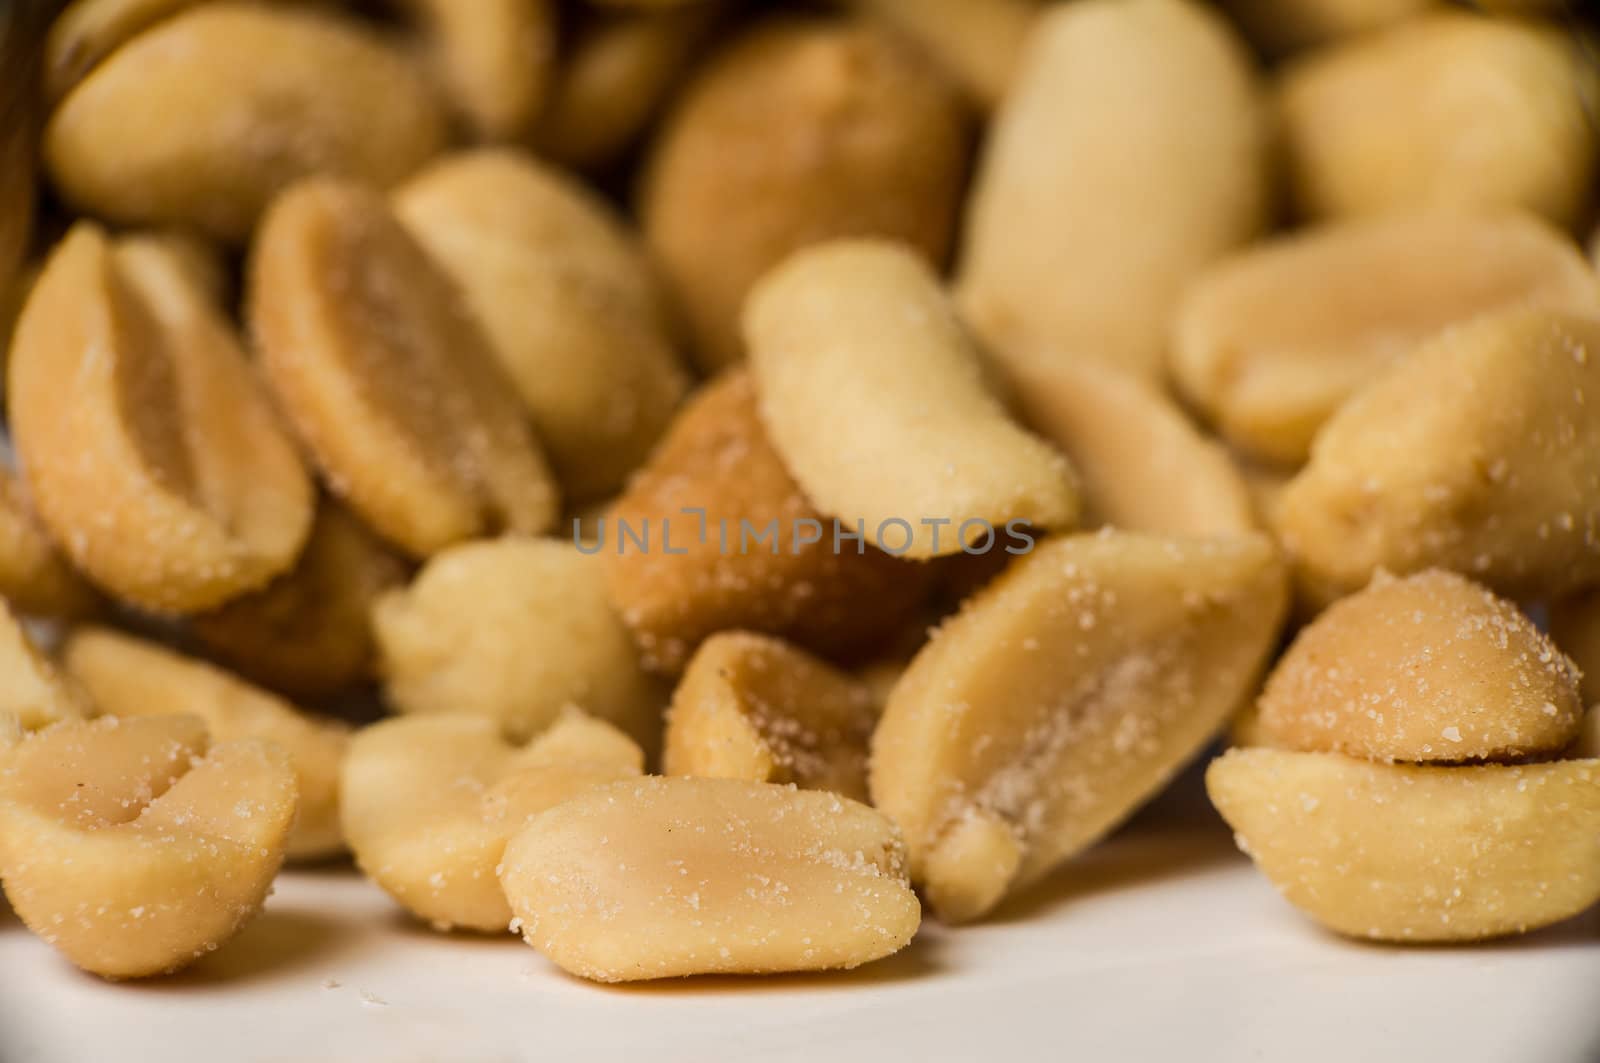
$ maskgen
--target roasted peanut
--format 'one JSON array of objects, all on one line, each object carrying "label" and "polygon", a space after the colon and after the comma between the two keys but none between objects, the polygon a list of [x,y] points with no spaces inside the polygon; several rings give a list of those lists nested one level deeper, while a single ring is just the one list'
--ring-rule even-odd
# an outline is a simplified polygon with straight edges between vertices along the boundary
[{"label": "roasted peanut", "polygon": [[1300,632],[1268,679],[1261,697],[1257,737],[1262,744],[1305,752],[1334,752],[1381,761],[1442,762],[1507,759],[1559,752],[1577,737],[1583,712],[1574,665],[1514,606],[1456,574],[1434,569],[1400,580],[1380,574],[1368,588],[1334,604]]},{"label": "roasted peanut", "polygon": [[455,279],[528,407],[566,496],[589,499],[614,492],[647,455],[688,386],[674,350],[661,292],[644,253],[612,210],[583,186],[524,154],[501,149],[454,156],[424,171],[397,192],[396,213],[426,249]]},{"label": "roasted peanut", "polygon": [[1238,843],[1289,902],[1337,933],[1376,940],[1412,942],[1476,940],[1523,932],[1576,915],[1600,899],[1600,761],[1582,760],[1523,765],[1421,766],[1370,763],[1334,754],[1253,749],[1230,751],[1211,764],[1206,779],[1211,800],[1236,833]]},{"label": "roasted peanut", "polygon": [[1277,634],[1287,601],[1283,569],[1270,542],[1260,534],[1213,540],[1167,539],[1133,533],[1106,532],[1047,540],[966,603],[929,641],[894,688],[872,741],[870,782],[873,801],[905,831],[915,879],[941,919],[973,920],[1105,834],[1154,792],[1210,739],[1250,692]]},{"label": "roasted peanut", "polygon": [[1012,387],[1021,421],[1064,453],[1081,481],[1086,524],[1106,524],[1127,530],[1177,535],[1224,535],[1250,532],[1258,527],[1248,489],[1226,449],[1202,435],[1174,403],[1142,381],[1096,362],[1063,360],[1030,365]]},{"label": "roasted peanut", "polygon": [[565,705],[575,705],[624,729],[648,749],[659,748],[663,694],[643,671],[630,632],[607,599],[601,564],[566,541],[510,538],[455,547],[431,559],[409,587],[386,592],[373,607],[373,619],[386,700],[403,713],[465,713],[491,718],[511,737],[523,741],[549,725]]},{"label": "roasted peanut", "polygon": [[21,315],[11,356],[7,397],[14,442],[39,519],[77,568],[114,595],[147,609],[181,612],[205,610],[262,585],[291,565],[309,533],[313,500],[311,482],[222,313],[161,248],[133,239],[112,245],[94,225],[80,222],[53,252]]},{"label": "roasted peanut", "polygon": [[8,470],[0,467],[0,597],[24,614],[54,617],[75,617],[91,613],[97,605],[96,595],[61,556],[39,525],[20,481]]},{"label": "roasted peanut", "polygon": [[407,566],[340,504],[324,499],[296,567],[261,590],[236,599],[216,611],[191,617],[188,629],[205,651],[241,674],[272,689],[313,697],[329,696],[375,678],[375,649],[369,611],[380,594],[404,581]]},{"label": "roasted peanut", "polygon": [[262,739],[286,752],[297,779],[298,812],[285,844],[289,859],[324,857],[342,849],[337,802],[339,766],[349,740],[349,727],[333,721],[313,719],[293,706],[222,671],[154,644],[105,629],[81,629],[71,636],[62,653],[67,672],[83,686],[99,709],[112,716],[136,717],[184,714],[200,719],[213,740]]},{"label": "roasted peanut", "polygon": [[1227,0],[1223,5],[1240,22],[1252,41],[1271,53],[1284,53],[1369,32],[1401,21],[1438,4],[1438,0]]},{"label": "roasted peanut", "polygon": [[426,557],[449,544],[499,530],[533,534],[548,528],[558,512],[555,491],[541,451],[483,332],[461,304],[459,293],[373,190],[340,181],[316,179],[291,188],[270,210],[253,247],[249,309],[267,380],[334,491],[380,534],[416,557]]},{"label": "roasted peanut", "polygon": [[[812,538],[799,531],[824,529],[823,519],[791,478],[758,420],[754,388],[745,370],[733,370],[708,384],[687,403],[649,461],[610,510],[598,540],[584,549],[601,554],[610,595],[637,639],[649,669],[676,674],[702,640],[720,630],[743,629],[777,635],[825,655],[858,658],[870,653],[902,627],[925,597],[931,572],[924,566],[896,559],[859,540],[834,545],[829,529]],[[647,546],[624,539],[624,528],[653,538]]]},{"label": "roasted peanut", "polygon": [[895,952],[908,943],[920,924],[920,907],[906,879],[904,846],[892,823],[865,805],[831,794],[731,779],[645,778],[594,789],[535,817],[506,845],[500,878],[525,940],[564,970],[591,980],[613,982],[712,973],[758,973],[855,967]]},{"label": "roasted peanut", "polygon": [[1092,0],[1053,7],[1036,21],[1010,92],[990,130],[965,223],[964,244],[957,272],[957,301],[973,326],[1004,362],[1041,358],[1096,358],[1154,380],[1161,375],[1171,318],[1184,285],[1207,263],[1250,239],[1264,225],[1267,207],[1266,118],[1247,55],[1218,15],[1185,0]]},{"label": "roasted peanut", "polygon": [[242,240],[275,194],[301,177],[328,172],[388,185],[404,177],[443,146],[446,131],[443,111],[418,72],[402,56],[357,23],[337,15],[240,3],[207,3],[163,21],[116,50],[58,105],[45,132],[45,152],[50,174],[71,204],[121,223],[190,225],[223,239]]},{"label": "roasted peanut", "polygon": [[863,802],[867,797],[866,775],[867,741],[879,715],[869,687],[781,640],[746,632],[727,632],[712,636],[696,651],[675,691],[668,714],[663,765],[666,774],[797,784],[803,788],[829,790]]},{"label": "roasted peanut", "polygon": [[1550,612],[1549,629],[1554,642],[1574,660],[1581,674],[1581,694],[1586,704],[1600,705],[1600,589],[1592,589],[1552,604]]},{"label": "roasted peanut", "polygon": [[759,26],[722,51],[690,84],[667,119],[647,161],[640,207],[646,239],[675,288],[693,337],[695,358],[708,371],[742,358],[738,316],[748,290],[772,267],[799,248],[840,236],[880,236],[903,241],[934,263],[942,262],[949,246],[964,173],[969,133],[960,98],[929,63],[875,27],[848,20],[774,22]]},{"label": "roasted peanut", "polygon": [[1591,198],[1600,143],[1591,115],[1600,93],[1600,75],[1574,34],[1537,23],[1443,12],[1424,15],[1372,36],[1362,36],[1289,67],[1280,77],[1278,102],[1289,188],[1298,211],[1312,217],[1423,208],[1475,210],[1524,207],[1566,228],[1581,219]]},{"label": "roasted peanut", "polygon": [[1361,390],[1325,425],[1314,443],[1310,464],[1287,487],[1276,509],[1276,528],[1309,593],[1325,599],[1360,588],[1381,568],[1400,575],[1438,566],[1462,572],[1511,597],[1554,597],[1600,579],[1600,468],[1593,459],[1600,447],[1600,321],[1554,311],[1523,308],[1480,318],[1439,335]]},{"label": "roasted peanut", "polygon": [[1527,215],[1502,213],[1476,217],[1404,214],[1325,225],[1266,242],[1206,268],[1187,291],[1175,323],[1170,369],[1184,395],[1210,418],[1231,443],[1257,459],[1283,463],[1304,462],[1316,432],[1352,393],[1441,329],[1487,312],[1533,303],[1585,312],[1600,311],[1600,282],[1571,239]]},{"label": "roasted peanut", "polygon": [[640,773],[644,757],[636,745],[610,726],[575,716],[564,717],[528,746],[518,749],[503,738],[493,720],[471,715],[394,719],[362,730],[354,737],[343,767],[340,794],[344,832],[361,868],[404,907],[441,929],[460,927],[483,931],[505,931],[512,914],[495,874],[506,842],[528,816],[597,785]]},{"label": "roasted peanut", "polygon": [[52,22],[44,45],[43,74],[45,93],[51,104],[58,103],[98,65],[128,40],[162,20],[198,4],[201,0],[72,0]]},{"label": "roasted peanut", "polygon": [[190,716],[130,720],[111,717],[88,723],[64,724],[28,738],[10,752],[0,776],[0,873],[9,902],[26,925],[80,968],[110,978],[138,977],[176,970],[221,945],[258,912],[281,862],[296,804],[295,775],[281,751],[254,740],[209,746],[202,723]]},{"label": "roasted peanut", "polygon": [[850,525],[862,524],[869,541],[890,552],[919,559],[961,552],[970,541],[969,525],[988,525],[992,544],[994,530],[1022,521],[1044,530],[1069,526],[1079,514],[1076,484],[1064,457],[1015,424],[986,384],[978,355],[929,269],[907,249],[884,241],[834,241],[800,252],[761,280],[745,308],[745,331],[764,424],[786,466],[816,507]]},{"label": "roasted peanut", "polygon": [[22,732],[39,730],[53,723],[81,720],[95,715],[95,709],[86,692],[70,677],[62,675],[48,657],[39,650],[7,605],[0,597],[0,715],[13,720]]},{"label": "roasted peanut", "polygon": [[1002,100],[1040,5],[1034,0],[852,0],[853,5],[864,13],[881,19],[890,27],[924,49],[986,109],[993,109]]}]

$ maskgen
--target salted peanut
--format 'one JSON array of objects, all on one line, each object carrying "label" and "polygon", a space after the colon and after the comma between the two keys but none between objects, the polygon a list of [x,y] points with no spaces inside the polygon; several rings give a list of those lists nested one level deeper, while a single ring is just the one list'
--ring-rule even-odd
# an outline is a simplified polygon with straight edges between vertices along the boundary
[{"label": "salted peanut", "polygon": [[850,968],[893,954],[909,942],[920,924],[920,906],[906,878],[904,846],[893,823],[867,806],[837,795],[745,780],[655,777],[621,782],[587,792],[530,820],[506,847],[500,877],[524,939],[562,969],[591,981],[616,982],[714,973],[735,974]]},{"label": "salted peanut", "polygon": [[452,283],[371,188],[332,179],[310,179],[276,201],[256,237],[251,264],[249,314],[267,381],[334,492],[379,534],[415,557],[426,557],[453,543],[502,531],[532,534],[548,529],[560,511],[549,469],[487,339]]},{"label": "salted peanut", "polygon": [[1370,763],[1335,754],[1255,749],[1230,751],[1210,765],[1205,782],[1212,802],[1236,833],[1238,844],[1289,902],[1329,929],[1352,937],[1412,943],[1480,940],[1525,932],[1576,915],[1600,900],[1600,760],[1575,760],[1523,765],[1422,766]]},{"label": "salted peanut", "polygon": [[575,169],[596,169],[614,162],[636,141],[666,101],[717,24],[724,5],[706,2],[659,11],[620,12],[584,12],[565,50],[532,139],[540,155]]},{"label": "salted peanut", "polygon": [[1223,6],[1238,20],[1251,40],[1270,54],[1280,54],[1331,42],[1391,25],[1439,5],[1439,0],[1226,0]]},{"label": "salted peanut", "polygon": [[96,714],[96,708],[86,692],[72,677],[62,674],[51,661],[34,643],[4,600],[0,597],[0,714],[14,721],[21,732],[38,731],[54,723],[83,720]]},{"label": "salted peanut", "polygon": [[452,715],[394,719],[363,729],[353,738],[342,772],[340,795],[344,833],[361,869],[408,910],[440,929],[460,928],[503,933],[513,916],[495,874],[506,842],[530,816],[600,784],[640,774],[644,757],[638,747],[613,727],[568,715],[529,745],[519,748],[506,739],[492,719]]},{"label": "salted peanut", "polygon": [[1313,446],[1311,461],[1284,491],[1276,511],[1276,529],[1308,592],[1324,600],[1363,587],[1380,567],[1398,575],[1438,566],[1466,573],[1509,598],[1550,600],[1600,579],[1600,467],[1592,457],[1600,451],[1600,320],[1542,309],[1518,309],[1476,319],[1439,335],[1358,392],[1323,428]]},{"label": "salted peanut", "polygon": [[189,716],[130,720],[111,717],[89,723],[62,725],[28,739],[10,752],[0,782],[0,873],[9,902],[26,925],[78,967],[108,978],[140,977],[177,970],[223,944],[258,912],[281,862],[296,807],[295,774],[283,753],[267,743],[248,741],[209,745],[202,722]]},{"label": "salted peanut", "polygon": [[1591,589],[1552,604],[1550,608],[1549,629],[1554,643],[1573,659],[1582,675],[1580,690],[1585,704],[1600,704],[1600,589]]},{"label": "salted peanut", "polygon": [[1023,423],[1065,453],[1082,486],[1085,525],[1106,524],[1127,530],[1177,535],[1222,535],[1247,533],[1258,528],[1248,488],[1227,449],[1202,434],[1170,399],[1140,380],[1090,360],[1060,360],[1030,364],[1013,383],[1014,404]]},{"label": "salted peanut", "polygon": [[676,674],[703,639],[720,630],[742,629],[776,635],[832,658],[861,658],[898,632],[926,595],[931,573],[926,566],[900,561],[857,538],[852,524],[836,539],[833,524],[814,508],[790,476],[759,422],[753,385],[745,370],[733,370],[705,386],[686,404],[645,467],[635,476],[583,552],[600,555],[610,596],[636,637],[647,669]]},{"label": "salted peanut", "polygon": [[98,603],[97,596],[61,556],[38,523],[21,483],[10,471],[0,468],[0,597],[21,613],[49,617],[79,617],[93,612]]},{"label": "salted peanut", "polygon": [[738,318],[746,296],[759,277],[799,248],[842,236],[877,236],[902,241],[932,263],[942,263],[949,248],[966,169],[969,127],[960,96],[935,68],[912,49],[871,24],[852,19],[768,21],[738,39],[698,72],[668,116],[647,161],[639,207],[646,240],[674,285],[693,339],[693,352],[702,369],[711,371],[743,358]]},{"label": "salted peanut", "polygon": [[987,110],[998,106],[1005,93],[1040,5],[1034,0],[853,0],[853,6],[865,13],[883,20],[887,25],[923,49]]},{"label": "salted peanut", "polygon": [[1253,237],[1266,223],[1268,192],[1266,116],[1247,54],[1218,14],[1186,0],[1091,0],[1050,8],[1034,25],[1010,91],[988,135],[968,210],[956,283],[957,299],[968,319],[1004,362],[1031,357],[1100,359],[1152,380],[1160,378],[1172,316],[1184,286],[1203,266]]},{"label": "salted peanut", "polygon": [[1265,745],[1306,752],[1336,752],[1374,760],[1424,762],[1504,760],[1559,752],[1577,737],[1583,712],[1576,667],[1517,607],[1453,572],[1431,570],[1399,580],[1380,574],[1369,587],[1334,604],[1301,631],[1269,677],[1260,698],[1259,737]]},{"label": "salted peanut", "polygon": [[339,503],[323,500],[306,545],[294,569],[261,590],[229,602],[220,609],[191,618],[187,630],[207,652],[237,672],[270,688],[310,697],[329,696],[376,677],[376,653],[369,612],[380,594],[402,583],[408,574],[406,565]]},{"label": "salted peanut", "polygon": [[430,254],[456,281],[529,410],[567,498],[591,498],[614,492],[647,455],[689,385],[673,346],[662,290],[642,249],[613,210],[585,186],[526,154],[510,150],[483,150],[449,157],[410,180],[396,193],[396,214]]},{"label": "salted peanut", "polygon": [[51,175],[69,205],[122,224],[187,224],[225,240],[242,241],[276,193],[310,174],[331,173],[387,185],[400,180],[441,148],[447,135],[444,111],[421,74],[402,54],[352,20],[333,14],[228,2],[204,4],[163,21],[116,50],[58,105],[45,132],[45,155]]},{"label": "salted peanut", "polygon": [[1280,75],[1277,96],[1289,190],[1299,212],[1309,218],[1423,208],[1476,210],[1523,207],[1568,228],[1585,214],[1595,182],[1600,139],[1589,116],[1600,93],[1600,75],[1575,36],[1562,27],[1459,13],[1437,13],[1411,19],[1383,33],[1360,37],[1291,66]]},{"label": "salted peanut", "polygon": [[137,606],[157,611],[192,612],[210,608],[264,584],[292,564],[309,531],[314,497],[310,480],[223,314],[167,255],[137,240],[112,245],[97,226],[80,222],[54,251],[23,309],[11,354],[7,395],[13,439],[38,518],[73,564],[103,588]]},{"label": "salted peanut", "polygon": [[1188,290],[1175,320],[1170,368],[1181,391],[1242,452],[1268,462],[1301,463],[1308,456],[1315,433],[1354,392],[1438,331],[1477,315],[1529,303],[1587,312],[1600,311],[1600,282],[1570,238],[1529,215],[1501,212],[1471,218],[1441,214],[1403,214],[1329,224],[1263,243],[1206,268]]},{"label": "salted peanut", "polygon": [[648,749],[658,747],[664,696],[642,669],[630,632],[608,600],[601,565],[565,540],[508,538],[453,547],[429,561],[409,587],[388,592],[377,600],[372,614],[386,701],[399,712],[415,714],[473,714],[493,719],[513,739],[524,740],[551,724],[565,705],[575,705],[624,729]]},{"label": "salted peanut", "polygon": [[745,331],[764,424],[785,464],[817,508],[850,524],[863,523],[870,542],[897,555],[924,558],[959,553],[985,525],[997,530],[1016,520],[1046,529],[1068,526],[1078,517],[1078,499],[1073,473],[1062,455],[1014,423],[986,384],[977,351],[960,326],[932,271],[907,249],[884,241],[834,241],[799,253],[761,280],[746,306]]},{"label": "salted peanut", "polygon": [[667,775],[684,775],[794,784],[806,789],[829,790],[857,800],[867,800],[866,771],[868,739],[877,720],[878,708],[867,685],[781,640],[748,632],[727,632],[712,636],[696,651],[675,691],[667,719],[663,768]]},{"label": "salted peanut", "polygon": [[973,920],[1100,838],[1158,789],[1217,732],[1250,692],[1274,642],[1287,604],[1283,568],[1269,540],[1259,534],[1207,540],[1110,531],[1044,541],[971,599],[937,631],[894,688],[872,741],[870,785],[873,802],[905,831],[915,879],[942,920]]},{"label": "salted peanut", "polygon": [[219,669],[147,641],[100,627],[75,630],[62,651],[63,666],[105,714],[122,717],[164,716],[176,713],[199,718],[214,741],[260,739],[274,744],[288,755],[298,783],[298,812],[286,843],[286,855],[292,859],[323,857],[342,850],[337,802],[339,766],[349,741],[350,728],[340,722],[312,717],[294,706]]}]

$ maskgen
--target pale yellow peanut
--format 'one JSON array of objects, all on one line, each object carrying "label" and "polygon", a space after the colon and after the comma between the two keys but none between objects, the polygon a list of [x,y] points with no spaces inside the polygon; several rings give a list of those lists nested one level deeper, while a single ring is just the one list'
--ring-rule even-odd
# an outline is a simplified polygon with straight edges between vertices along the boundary
[{"label": "pale yellow peanut", "polygon": [[995,346],[1002,363],[1022,359],[1095,359],[1159,380],[1172,316],[1185,284],[1207,263],[1249,240],[1265,225],[1267,209],[1267,122],[1249,58],[1220,16],[1188,0],[1089,0],[1054,6],[1035,23],[1011,88],[990,129],[968,210],[956,282],[957,301],[978,333]]},{"label": "pale yellow peanut", "polygon": [[8,369],[7,399],[13,440],[39,520],[76,567],[113,595],[146,609],[179,612],[203,611],[262,585],[292,565],[308,534],[314,498],[310,480],[224,314],[164,249],[137,239],[112,243],[97,226],[80,222],[55,249],[21,313]]},{"label": "pale yellow peanut", "polygon": [[591,980],[613,982],[714,973],[743,974],[853,967],[891,954],[908,943],[920,924],[920,906],[906,879],[904,845],[891,822],[867,806],[833,794],[740,780],[655,777],[621,782],[587,792],[532,819],[506,846],[500,877],[524,939],[565,971]]},{"label": "pale yellow peanut", "polygon": [[98,604],[97,596],[61,555],[40,525],[22,483],[10,470],[0,468],[0,596],[20,613],[51,617],[76,617],[92,613]]},{"label": "pale yellow peanut", "polygon": [[1260,698],[1257,740],[1262,744],[1304,752],[1335,752],[1380,761],[1445,762],[1510,759],[1559,752],[1577,737],[1583,712],[1574,664],[1512,604],[1453,572],[1431,570],[1401,579],[1380,575],[1367,588],[1335,603],[1301,631],[1269,677]]},{"label": "pale yellow peanut", "polygon": [[485,150],[451,156],[425,170],[396,192],[395,209],[402,222],[456,281],[527,407],[568,499],[592,498],[614,492],[645,459],[689,385],[678,361],[660,286],[643,249],[609,206],[577,181],[521,152]]},{"label": "pale yellow peanut", "polygon": [[1414,209],[1482,210],[1523,207],[1566,227],[1580,221],[1591,198],[1600,143],[1591,115],[1600,93],[1600,75],[1578,36],[1561,26],[1443,11],[1411,19],[1379,34],[1358,37],[1287,68],[1279,77],[1277,100],[1291,198],[1303,216],[1319,217]]},{"label": "pale yellow peanut", "polygon": [[133,720],[110,717],[89,723],[64,724],[28,738],[11,751],[0,774],[0,872],[9,902],[25,924],[78,967],[109,978],[139,977],[177,970],[224,943],[258,912],[280,864],[296,807],[295,776],[286,756],[270,744],[248,741],[209,745],[202,722],[190,716],[168,716]]},{"label": "pale yellow peanut", "polygon": [[96,715],[96,708],[86,692],[69,676],[62,674],[48,656],[43,653],[24,629],[4,599],[0,599],[0,715],[13,719],[22,732],[36,731],[55,723],[80,720]]},{"label": "pale yellow peanut", "polygon": [[1028,364],[1013,382],[1014,404],[1023,423],[1065,453],[1081,483],[1087,525],[1105,524],[1131,531],[1197,536],[1239,534],[1258,529],[1249,490],[1227,449],[1202,434],[1174,402],[1145,382],[1089,359]]},{"label": "pale yellow peanut", "polygon": [[564,706],[575,705],[622,728],[648,749],[659,748],[664,693],[643,671],[629,630],[608,599],[600,560],[582,555],[569,540],[508,538],[457,546],[431,559],[409,586],[383,594],[372,608],[385,699],[398,711],[410,714],[473,714],[492,719],[511,737],[524,741],[553,722]]},{"label": "pale yellow peanut", "polygon": [[126,224],[182,224],[237,242],[245,238],[272,197],[299,178],[325,172],[390,185],[408,174],[444,145],[445,114],[418,70],[400,53],[359,23],[336,14],[221,1],[204,4],[166,19],[113,52],[56,107],[45,133],[45,155],[51,175],[66,200],[76,208]]},{"label": "pale yellow peanut", "polygon": [[284,847],[289,859],[319,858],[342,850],[337,802],[339,767],[349,741],[348,725],[310,716],[298,708],[219,669],[147,641],[97,627],[75,631],[61,652],[64,669],[85,689],[98,709],[111,716],[138,717],[186,714],[202,720],[211,739],[224,742],[257,738],[274,744],[288,756],[297,780],[298,811]]},{"label": "pale yellow peanut", "polygon": [[1290,903],[1329,929],[1353,937],[1400,942],[1471,941],[1520,933],[1576,915],[1600,900],[1600,760],[1575,760],[1526,765],[1422,766],[1370,763],[1335,754],[1254,749],[1229,751],[1209,766],[1206,785],[1213,803],[1234,830],[1239,844]]},{"label": "pale yellow peanut", "polygon": [[1305,589],[1324,601],[1364,586],[1381,567],[1399,575],[1439,566],[1467,574],[1507,597],[1554,598],[1600,578],[1600,467],[1592,458],[1600,447],[1600,320],[1554,311],[1522,308],[1480,318],[1442,333],[1359,391],[1319,432],[1308,464],[1283,493],[1275,511],[1275,527]]},{"label": "pale yellow peanut", "polygon": [[1324,46],[1341,39],[1372,31],[1401,21],[1440,4],[1440,0],[1227,0],[1223,5],[1240,23],[1252,41],[1271,53],[1282,53],[1314,46]]},{"label": "pale yellow peanut", "polygon": [[506,740],[493,720],[463,714],[390,720],[362,730],[353,739],[341,773],[340,798],[344,833],[361,869],[412,913],[442,929],[458,927],[482,931],[504,931],[512,915],[495,874],[506,841],[529,816],[598,784],[640,774],[644,754],[620,732],[598,721],[565,716],[529,745],[519,748]]},{"label": "pale yellow peanut", "polygon": [[548,529],[560,510],[546,461],[486,336],[451,281],[370,187],[329,179],[316,179],[297,185],[275,203],[254,241],[248,309],[264,373],[285,412],[334,492],[379,534],[415,557],[425,557],[455,542],[503,531],[532,534]]},{"label": "pale yellow peanut", "polygon": [[1044,541],[966,603],[928,642],[893,689],[872,742],[870,790],[875,804],[905,831],[914,875],[937,914],[950,922],[975,919],[1103,836],[1157,790],[1218,731],[1251,690],[1277,635],[1287,601],[1283,567],[1269,541],[1259,534],[1218,539],[1176,539],[1109,531]]},{"label": "pale yellow peanut", "polygon": [[1573,659],[1582,675],[1581,690],[1585,704],[1600,705],[1600,589],[1591,589],[1551,604],[1549,630],[1556,645]]},{"label": "pale yellow peanut", "polygon": [[833,241],[801,252],[764,277],[745,306],[745,333],[765,427],[788,469],[816,507],[853,527],[860,521],[870,543],[918,559],[957,553],[988,523],[997,533],[1013,520],[1047,530],[1071,525],[1080,508],[1074,477],[1065,457],[1014,422],[986,384],[978,354],[929,268],[906,247],[882,241]]},{"label": "pale yellow peanut", "polygon": [[806,789],[830,790],[856,800],[866,801],[867,743],[879,712],[869,687],[824,662],[776,638],[747,632],[724,632],[706,639],[690,661],[674,692],[667,719],[663,771],[669,774],[795,784]]},{"label": "pale yellow peanut", "polygon": [[996,107],[1004,97],[1040,5],[1034,0],[851,0],[852,6],[876,18],[927,51],[946,70],[987,110]]},{"label": "pale yellow peanut", "polygon": [[1175,320],[1170,366],[1175,383],[1235,447],[1260,460],[1291,464],[1305,461],[1316,432],[1353,393],[1440,330],[1486,312],[1534,303],[1585,312],[1600,311],[1600,281],[1570,238],[1529,215],[1495,211],[1481,216],[1407,213],[1322,225],[1263,243],[1207,267],[1188,289]]},{"label": "pale yellow peanut", "polygon": [[683,90],[649,151],[640,185],[639,212],[646,241],[666,272],[689,328],[695,362],[708,373],[742,359],[740,310],[756,281],[793,252],[816,243],[842,237],[876,236],[903,241],[932,263],[943,263],[950,246],[966,169],[970,125],[958,93],[932,64],[886,32],[860,19],[788,19],[761,22],[714,55]]}]

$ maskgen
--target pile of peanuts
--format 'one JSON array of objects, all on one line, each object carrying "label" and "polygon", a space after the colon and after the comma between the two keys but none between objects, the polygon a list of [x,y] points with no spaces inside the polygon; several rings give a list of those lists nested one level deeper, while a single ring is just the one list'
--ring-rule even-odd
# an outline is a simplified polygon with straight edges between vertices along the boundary
[{"label": "pile of peanuts", "polygon": [[783,10],[737,0],[277,0],[75,0],[0,13],[0,301],[8,462],[0,472],[0,881],[19,919],[80,968],[114,979],[170,972],[221,946],[257,913],[283,863],[341,858],[440,932],[516,933],[563,970],[598,981],[856,967],[906,947],[928,911],[948,924],[980,920],[1099,842],[1226,732],[1206,787],[1240,844],[1289,902],[1338,933],[1389,942],[1480,940],[1550,925],[1600,902],[1600,720],[1600,544],[1600,278],[1581,248],[1600,190],[1600,67],[1561,3],[1385,0],[845,0]]}]

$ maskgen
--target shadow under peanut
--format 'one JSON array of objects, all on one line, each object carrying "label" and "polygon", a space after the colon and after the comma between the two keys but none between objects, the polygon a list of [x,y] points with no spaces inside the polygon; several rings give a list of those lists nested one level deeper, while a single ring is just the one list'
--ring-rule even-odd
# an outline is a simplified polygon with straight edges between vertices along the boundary
[{"label": "shadow under peanut", "polygon": [[360,929],[331,915],[296,907],[268,908],[220,948],[173,975],[127,982],[120,985],[153,992],[227,989],[258,981],[300,975],[321,968],[332,958],[348,950],[360,935]]}]

